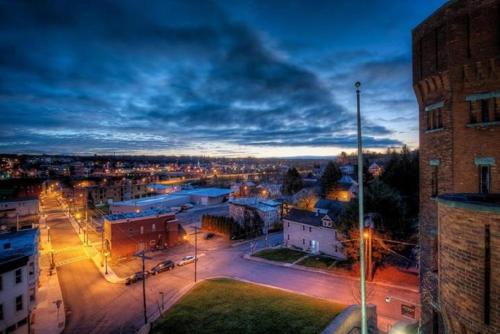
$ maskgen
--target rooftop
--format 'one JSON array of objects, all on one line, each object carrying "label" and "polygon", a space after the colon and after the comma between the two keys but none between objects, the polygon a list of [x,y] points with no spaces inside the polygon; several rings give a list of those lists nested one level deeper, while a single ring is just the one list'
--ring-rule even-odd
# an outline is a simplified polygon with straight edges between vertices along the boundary
[{"label": "rooftop", "polygon": [[152,216],[154,216],[173,215],[174,213],[169,209],[152,209],[150,210],[146,210],[138,212],[132,212],[116,214],[111,214],[104,217],[109,221],[114,221],[126,219],[131,219],[144,218]]},{"label": "rooftop", "polygon": [[322,226],[322,218],[325,217],[325,214],[318,214],[315,212],[313,212],[306,210],[292,208],[284,218],[291,221],[309,225],[314,226]]},{"label": "rooftop", "polygon": [[231,198],[230,203],[236,205],[240,205],[254,208],[261,211],[275,211],[277,207],[281,205],[279,202],[272,200],[267,200],[261,199],[254,197],[249,197],[251,198],[245,197],[247,198],[238,198],[232,199]]},{"label": "rooftop", "polygon": [[0,256],[1,258],[9,256],[18,255],[31,256],[37,252],[39,231],[38,229],[27,229],[14,232],[0,233],[0,248],[2,251]]},{"label": "rooftop", "polygon": [[150,205],[153,204],[158,203],[183,196],[197,196],[216,197],[223,196],[227,195],[231,193],[231,189],[219,188],[199,188],[197,189],[182,190],[173,193],[165,194],[143,198],[137,199],[133,199],[125,201],[119,202],[114,202],[113,205],[134,206]]},{"label": "rooftop", "polygon": [[456,193],[454,194],[445,194],[438,196],[438,201],[445,204],[456,207],[460,207],[470,209],[472,210],[500,212],[500,193],[489,194],[471,193]]}]

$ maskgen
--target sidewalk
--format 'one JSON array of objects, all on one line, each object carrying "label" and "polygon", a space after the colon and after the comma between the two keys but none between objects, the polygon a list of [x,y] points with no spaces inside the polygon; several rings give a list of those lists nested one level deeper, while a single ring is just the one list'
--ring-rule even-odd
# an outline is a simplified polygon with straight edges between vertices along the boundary
[{"label": "sidewalk", "polygon": [[70,214],[68,219],[79,238],[86,254],[94,263],[96,267],[102,275],[108,282],[113,283],[124,283],[125,279],[118,276],[113,270],[108,263],[107,268],[107,275],[106,272],[106,267],[102,258],[100,250],[96,249],[93,242],[90,242],[88,246],[84,244],[84,233],[78,233],[79,229],[78,223],[75,220]]},{"label": "sidewalk", "polygon": [[39,267],[40,271],[39,278],[39,288],[37,292],[37,303],[33,311],[32,333],[55,334],[59,334],[64,330],[65,324],[65,312],[64,303],[57,273],[55,269],[50,273],[50,255],[52,248],[50,242],[47,242],[47,230],[44,226],[40,226],[40,242],[41,250],[39,256]]},{"label": "sidewalk", "polygon": [[[318,273],[325,275],[341,278],[347,279],[353,281],[359,281],[359,278],[343,274],[332,272],[328,272],[324,270],[298,265],[294,263],[289,263],[273,261],[253,256],[249,254],[246,254],[242,257],[247,260],[266,263],[278,266],[286,267],[294,269],[299,270]],[[418,287],[411,286],[407,285],[403,285],[395,284],[387,282],[379,281],[372,281],[367,283],[381,286],[394,288],[403,289],[414,292],[419,293]]]}]

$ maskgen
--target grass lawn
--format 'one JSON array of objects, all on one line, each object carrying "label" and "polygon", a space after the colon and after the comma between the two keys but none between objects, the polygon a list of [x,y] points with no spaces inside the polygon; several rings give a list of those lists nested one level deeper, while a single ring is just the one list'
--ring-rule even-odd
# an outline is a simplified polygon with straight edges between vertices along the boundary
[{"label": "grass lawn", "polygon": [[323,256],[319,255],[315,255],[304,259],[298,263],[297,264],[299,265],[311,267],[315,268],[326,269],[336,262],[336,260],[330,257]]},{"label": "grass lawn", "polygon": [[313,298],[252,284],[229,279],[212,279],[201,283],[185,296],[154,325],[152,333],[168,333],[181,334],[185,333],[210,334],[216,334],[237,333],[241,334],[290,333],[308,333],[315,334],[320,333],[335,316],[343,310],[344,306]]},{"label": "grass lawn", "polygon": [[283,262],[292,263],[306,255],[306,253],[296,250],[285,248],[277,248],[275,249],[269,249],[263,250],[252,255],[258,257],[260,257],[269,260]]}]

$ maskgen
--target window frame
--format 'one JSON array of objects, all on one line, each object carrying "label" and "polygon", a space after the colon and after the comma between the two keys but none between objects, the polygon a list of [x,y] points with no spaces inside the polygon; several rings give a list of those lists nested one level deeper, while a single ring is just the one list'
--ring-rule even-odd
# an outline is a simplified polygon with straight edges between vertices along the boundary
[{"label": "window frame", "polygon": [[[489,194],[491,191],[491,166],[486,164],[479,164],[478,167],[479,173],[478,171],[479,177],[478,185],[479,187],[479,193],[484,194]],[[483,182],[483,171],[487,170],[486,175],[486,183]]]},{"label": "window frame", "polygon": [[18,312],[23,311],[24,307],[23,295],[17,295],[15,301],[16,312]]}]

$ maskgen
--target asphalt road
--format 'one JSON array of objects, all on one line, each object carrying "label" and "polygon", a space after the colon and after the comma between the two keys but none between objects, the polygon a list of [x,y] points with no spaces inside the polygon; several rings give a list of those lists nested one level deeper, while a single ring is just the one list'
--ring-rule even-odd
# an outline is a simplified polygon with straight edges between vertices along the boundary
[{"label": "asphalt road", "polygon": [[[142,283],[137,283],[129,286],[109,283],[103,278],[91,260],[85,257],[84,248],[54,197],[44,200],[53,248],[55,249],[55,260],[67,313],[65,333],[132,333],[144,323],[142,295]],[[243,254],[250,249],[250,244],[246,243],[239,246],[204,251],[198,263],[198,279],[219,276],[230,276],[270,285],[345,304],[350,304],[359,302],[358,283],[345,278],[328,276],[320,273],[306,272],[265,263],[249,261],[242,258]],[[181,291],[190,285],[194,279],[194,265],[190,264],[146,279],[147,303],[147,316],[151,317],[161,309],[162,303],[167,304]],[[382,286],[368,285],[368,302],[376,304],[381,329],[386,329],[386,324],[402,318],[400,314],[400,302],[385,303],[386,296],[394,296],[413,303],[418,303],[418,294],[405,289]],[[272,235],[270,243],[281,241],[282,235]],[[257,248],[264,246],[262,239]]]}]

